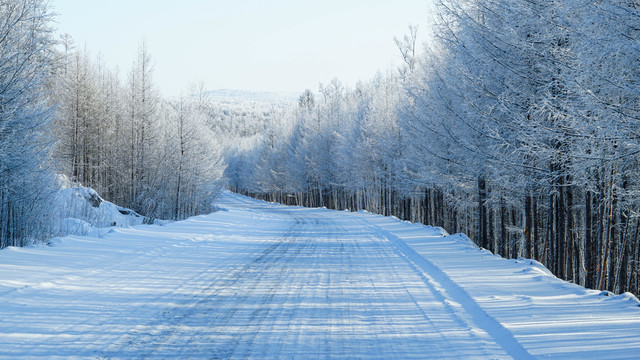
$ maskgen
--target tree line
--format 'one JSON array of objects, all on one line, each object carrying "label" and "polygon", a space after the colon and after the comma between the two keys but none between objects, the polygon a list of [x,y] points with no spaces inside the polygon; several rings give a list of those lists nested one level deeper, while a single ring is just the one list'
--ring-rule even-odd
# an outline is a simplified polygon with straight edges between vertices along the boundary
[{"label": "tree line", "polygon": [[189,94],[179,99],[164,99],[158,92],[153,80],[153,62],[144,42],[125,80],[87,52],[76,48],[70,36],[57,37],[52,26],[54,18],[46,0],[0,0],[0,247],[29,245],[56,235],[56,215],[50,213],[56,193],[61,187],[60,175],[64,175],[77,185],[93,187],[107,200],[135,210],[148,218],[179,219],[211,211],[212,200],[219,191],[223,167],[222,148],[211,120],[217,114],[202,87],[190,90]]},{"label": "tree line", "polygon": [[179,99],[162,99],[153,82],[153,61],[144,43],[125,79],[83,50],[76,49],[70,36],[57,39],[52,29],[53,17],[44,0],[7,0],[0,3],[0,247],[26,245],[51,235],[50,203],[58,186],[55,174],[64,174],[77,183],[97,189],[107,199],[148,216],[177,219],[208,211],[223,168],[231,189],[282,203],[370,211],[443,227],[450,232],[465,232],[481,246],[505,257],[525,257],[539,260],[560,277],[592,288],[639,293],[640,236],[638,158],[640,151],[640,92],[639,3],[635,0],[590,1],[494,0],[437,0],[433,33],[424,49],[418,48],[416,27],[396,41],[403,63],[397,70],[379,74],[350,88],[336,79],[319,87],[319,92],[305,91],[293,106],[262,108],[246,104],[212,104],[202,87]]},{"label": "tree line", "polygon": [[75,49],[72,38],[65,35],[61,40],[59,62],[54,80],[55,93],[50,97],[59,109],[52,129],[58,141],[53,151],[58,173],[64,173],[73,181],[93,188],[107,200],[130,208],[150,218],[180,219],[212,210],[210,205],[220,186],[219,182],[222,172],[221,145],[214,140],[217,136],[207,122],[211,106],[202,87],[190,89],[189,95],[174,99],[163,99],[158,93],[153,80],[153,62],[143,41],[125,81],[120,80],[118,72],[110,70],[98,60],[93,60],[87,50]]},{"label": "tree line", "polygon": [[50,26],[51,16],[43,2],[36,0],[25,0],[21,1],[0,1],[0,248],[8,246],[19,246],[38,236],[47,225],[45,220],[46,202],[49,192],[53,190],[54,176],[44,165],[49,157],[52,140],[48,135],[49,125],[54,117],[54,109],[50,106],[46,95],[49,91],[49,75],[52,70],[53,55],[50,51],[55,44]]},{"label": "tree line", "polygon": [[594,289],[640,293],[640,207],[639,194],[640,114],[640,2],[632,0],[595,1],[437,0],[434,28],[424,49],[418,48],[416,26],[396,42],[404,63],[396,70],[348,88],[336,80],[321,85],[318,92],[307,91],[267,129],[259,142],[237,148],[227,156],[227,178],[232,189],[269,200],[298,205],[369,211],[442,227],[451,232],[465,232],[481,246],[505,257],[537,259],[559,277]]}]

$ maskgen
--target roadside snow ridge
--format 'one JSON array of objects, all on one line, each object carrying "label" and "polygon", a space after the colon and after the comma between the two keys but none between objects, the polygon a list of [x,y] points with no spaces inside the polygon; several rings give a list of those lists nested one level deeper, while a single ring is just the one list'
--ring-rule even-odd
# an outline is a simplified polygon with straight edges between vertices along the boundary
[{"label": "roadside snow ridge", "polygon": [[472,246],[458,235],[444,236],[440,230],[377,215],[280,206],[226,193],[221,196],[219,212],[165,225],[116,228],[101,237],[69,236],[58,240],[54,247],[12,248],[0,252],[0,359],[67,358],[160,359],[173,358],[222,359],[330,358],[400,359],[492,359],[565,358],[610,359],[635,358],[640,351],[640,306],[633,295],[609,296],[558,280],[532,260],[505,260]]}]

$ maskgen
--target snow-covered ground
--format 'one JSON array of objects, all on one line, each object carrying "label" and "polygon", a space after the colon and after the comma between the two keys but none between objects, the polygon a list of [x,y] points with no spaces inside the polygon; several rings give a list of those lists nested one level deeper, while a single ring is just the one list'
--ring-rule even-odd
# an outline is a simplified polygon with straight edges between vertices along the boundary
[{"label": "snow-covered ground", "polygon": [[473,247],[463,236],[443,236],[440,230],[361,212],[354,213],[280,206],[225,193],[220,199],[219,212],[165,225],[115,228],[100,237],[69,236],[55,240],[52,247],[12,248],[0,251],[0,359],[37,358],[191,358],[214,359],[237,358],[317,358],[426,359],[577,358],[581,359],[632,358],[640,357],[640,306],[633,296],[607,296],[556,279],[543,267],[528,260],[505,260]]},{"label": "snow-covered ground", "polygon": [[121,227],[139,225],[144,222],[145,218],[132,210],[118,206],[101,198],[97,192],[91,188],[85,187],[72,186],[69,184],[62,189],[56,194],[51,211],[56,217],[53,222],[56,227],[53,233],[59,236],[71,235],[94,236],[100,236],[110,230],[109,228],[114,226]]}]

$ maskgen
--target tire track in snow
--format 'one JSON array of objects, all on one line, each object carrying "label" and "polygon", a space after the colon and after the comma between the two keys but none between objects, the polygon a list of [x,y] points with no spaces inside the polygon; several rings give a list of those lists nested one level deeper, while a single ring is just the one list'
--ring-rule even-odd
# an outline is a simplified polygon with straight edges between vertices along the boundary
[{"label": "tire track in snow", "polygon": [[[129,268],[133,265],[139,269],[144,269],[155,261],[164,257],[167,251],[166,245],[155,248],[148,252],[132,254],[119,263],[112,263],[102,259],[89,273],[93,277],[99,277],[103,282],[98,289],[97,284],[88,284],[87,279],[77,276],[70,279],[64,278],[59,278],[50,283],[55,292],[57,287],[62,287],[58,292],[65,293],[71,291],[63,289],[66,286],[87,287],[93,290],[80,296],[75,296],[64,302],[65,308],[74,308],[86,306],[87,302],[100,303],[95,299],[104,288],[113,289],[119,289],[130,286],[130,281],[122,276],[121,268]],[[104,325],[107,319],[105,314],[92,314],[93,316],[76,319],[72,317],[70,322],[50,328],[47,336],[51,339],[22,348],[25,353],[47,353],[52,341],[62,336],[81,333],[83,329],[88,329],[96,326],[96,317],[98,326]],[[136,304],[132,310],[136,312],[145,313],[146,304]],[[115,315],[112,311],[107,315]],[[120,228],[113,231],[118,232]]]},{"label": "tire track in snow", "polygon": [[[104,355],[121,359],[135,353],[137,358],[210,358],[214,359],[247,358],[263,359],[289,357],[312,358],[418,358],[432,357],[456,359],[477,355],[481,358],[503,358],[509,356],[520,359],[532,358],[495,319],[482,319],[486,315],[468,295],[437,268],[420,262],[421,257],[395,236],[366,221],[350,214],[310,209],[296,210],[267,209],[268,212],[291,215],[296,224],[268,244],[247,263],[234,265],[227,274],[220,274],[213,266],[211,271],[205,271],[188,283],[210,281],[183,302],[142,326],[136,328],[111,346]],[[474,329],[484,331],[479,336]]]},{"label": "tire track in snow", "polygon": [[[272,319],[279,319],[278,314],[282,314],[282,307],[274,300],[279,290],[283,289],[285,285],[289,283],[290,277],[294,272],[292,268],[292,262],[309,243],[294,245],[291,239],[295,236],[291,229],[280,242],[280,246],[277,250],[277,256],[269,258],[264,262],[265,266],[264,272],[270,271],[277,274],[274,279],[269,281],[268,289],[266,294],[262,296],[259,308],[254,311],[249,322],[254,331],[239,339],[238,343],[242,344],[242,358],[251,358],[254,351],[253,345],[260,333],[272,333],[269,330],[263,331],[263,326],[270,315]],[[295,216],[296,229],[303,225],[303,220]],[[259,358],[265,358],[268,354],[264,353],[254,357]],[[270,324],[265,324],[272,329],[274,324],[273,320]],[[233,356],[237,349],[234,349]]]},{"label": "tire track in snow", "polygon": [[373,224],[367,224],[373,233],[378,233],[389,241],[397,251],[414,269],[424,280],[427,285],[437,294],[442,302],[447,304],[455,313],[456,309],[451,308],[451,304],[458,305],[470,316],[474,324],[488,334],[514,359],[535,359],[516,339],[512,333],[499,322],[483,310],[471,297],[465,290],[452,280],[440,269],[424,257],[419,254],[398,237]]},{"label": "tire track in snow", "polygon": [[[521,272],[524,268],[482,253],[457,253],[465,247],[443,241],[424,242],[422,228],[380,217],[315,209],[290,208],[259,202],[228,194],[222,200],[228,210],[163,227],[122,229],[103,239],[69,239],[57,249],[26,249],[6,251],[4,259],[17,266],[4,280],[11,289],[10,277],[23,277],[32,287],[19,289],[3,297],[1,359],[100,358],[191,359],[240,358],[263,359],[301,358],[374,359],[532,359],[520,343],[538,357],[633,358],[637,343],[637,306],[619,297],[605,298],[558,280]],[[491,274],[473,274],[473,270]]]},{"label": "tire track in snow", "polygon": [[[166,358],[162,350],[168,351],[176,356],[189,351],[189,343],[197,340],[202,332],[196,330],[185,337],[178,335],[188,321],[209,311],[214,314],[217,307],[223,302],[226,296],[233,296],[235,300],[241,303],[248,301],[248,296],[233,294],[228,294],[229,289],[238,289],[238,284],[247,278],[247,273],[257,273],[258,277],[253,277],[248,289],[255,287],[265,273],[264,271],[255,271],[284,244],[279,241],[266,247],[252,261],[234,266],[228,272],[220,273],[220,269],[237,261],[235,256],[229,258],[221,264],[214,264],[200,272],[194,277],[185,281],[181,287],[157,300],[162,300],[185,291],[197,284],[206,284],[170,309],[166,309],[145,324],[136,326],[125,333],[117,340],[106,348],[101,358]],[[222,314],[217,314],[220,323],[225,324],[240,310],[236,307],[232,307]],[[171,349],[178,342],[182,343],[183,350],[175,350]],[[219,358],[228,358],[231,354],[224,354]],[[232,342],[239,343],[234,338]]]}]

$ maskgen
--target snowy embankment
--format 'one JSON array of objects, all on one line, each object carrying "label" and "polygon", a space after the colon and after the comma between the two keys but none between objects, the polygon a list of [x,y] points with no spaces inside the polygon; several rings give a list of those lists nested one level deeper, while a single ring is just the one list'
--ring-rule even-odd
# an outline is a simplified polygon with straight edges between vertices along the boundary
[{"label": "snowy embankment", "polygon": [[60,191],[56,196],[52,213],[59,217],[58,228],[55,233],[60,236],[72,235],[91,236],[98,236],[108,231],[108,227],[118,226],[123,227],[142,224],[144,219],[143,217],[132,210],[119,207],[102,199],[95,190],[87,187],[69,187]]},{"label": "snowy embankment", "polygon": [[226,193],[220,198],[219,212],[161,226],[140,226],[113,228],[99,237],[69,236],[56,240],[51,247],[10,248],[0,252],[0,359],[35,358],[312,358],[495,359],[558,358],[636,358],[640,352],[640,306],[631,295],[609,296],[556,279],[540,264],[527,260],[505,260],[474,247],[460,235],[447,236],[439,230],[376,215],[279,206]]},{"label": "snowy embankment", "polygon": [[55,197],[53,208],[51,213],[58,217],[55,222],[56,229],[52,232],[58,236],[76,235],[87,236],[100,236],[111,230],[110,227],[125,227],[142,224],[149,221],[145,217],[128,208],[123,208],[101,198],[95,190],[87,187],[74,187],[68,186],[58,192]]}]

